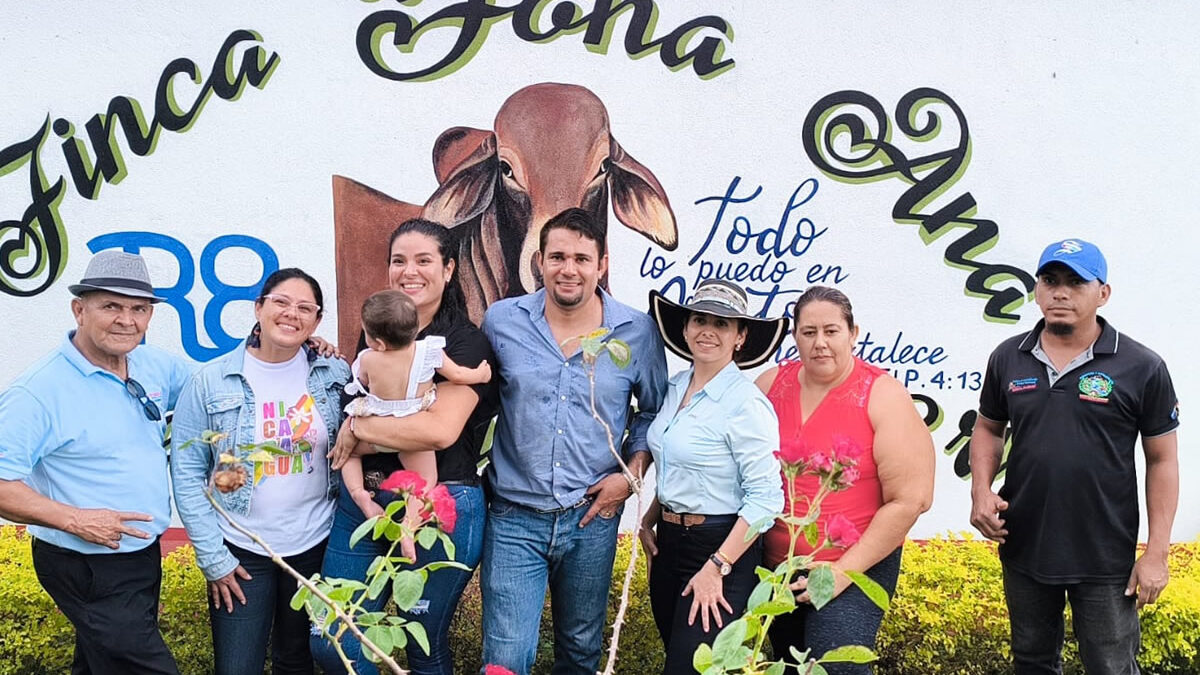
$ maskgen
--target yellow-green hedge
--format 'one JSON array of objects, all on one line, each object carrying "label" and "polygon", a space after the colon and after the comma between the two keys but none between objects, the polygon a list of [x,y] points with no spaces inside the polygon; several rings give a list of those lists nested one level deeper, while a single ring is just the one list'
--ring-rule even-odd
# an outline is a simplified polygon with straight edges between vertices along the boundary
[{"label": "yellow-green hedge", "polygon": [[[881,662],[876,672],[900,675],[932,673],[992,674],[1010,671],[1007,620],[997,557],[991,543],[940,539],[906,545],[899,589],[880,635]],[[31,564],[28,538],[14,526],[0,526],[0,675],[59,673],[68,671],[73,647],[73,629],[38,584]],[[1143,610],[1141,666],[1147,674],[1200,673],[1200,541],[1171,547],[1171,582],[1157,603]],[[162,629],[184,675],[207,673],[211,671],[211,640],[208,628],[204,579],[193,563],[192,549],[184,547],[163,561]],[[651,617],[644,566],[636,573],[631,605],[623,631],[617,672],[626,675],[642,675],[661,671],[662,647]],[[471,583],[460,605],[451,631],[457,672],[477,673],[480,665],[480,599],[477,584]],[[536,674],[548,674],[553,654],[548,612],[544,615]],[[614,616],[620,581],[629,553],[629,538],[625,538],[618,552],[609,622]],[[1071,640],[1064,656],[1066,672],[1082,672]]]}]

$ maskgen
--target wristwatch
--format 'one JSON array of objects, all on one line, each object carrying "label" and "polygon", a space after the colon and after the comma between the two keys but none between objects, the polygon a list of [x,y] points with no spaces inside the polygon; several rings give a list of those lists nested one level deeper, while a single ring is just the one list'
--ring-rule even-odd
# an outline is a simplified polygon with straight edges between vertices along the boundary
[{"label": "wristwatch", "polygon": [[724,577],[730,574],[732,570],[731,564],[725,561],[715,553],[708,558],[713,564],[717,566],[720,576]]}]

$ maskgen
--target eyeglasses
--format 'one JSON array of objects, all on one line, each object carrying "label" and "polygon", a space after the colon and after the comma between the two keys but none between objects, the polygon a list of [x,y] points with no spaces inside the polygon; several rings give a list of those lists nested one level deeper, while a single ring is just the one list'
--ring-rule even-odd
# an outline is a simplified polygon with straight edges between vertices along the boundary
[{"label": "eyeglasses", "polygon": [[148,397],[145,390],[142,385],[132,378],[126,378],[124,382],[126,391],[138,401],[142,406],[142,410],[147,419],[151,421],[160,421],[162,417],[161,412],[157,405]]},{"label": "eyeglasses", "polygon": [[295,309],[298,314],[303,317],[310,318],[315,317],[321,309],[320,305],[304,301],[296,301],[287,296],[274,294],[263,295],[263,299],[268,302],[277,310],[281,312],[291,309]]}]

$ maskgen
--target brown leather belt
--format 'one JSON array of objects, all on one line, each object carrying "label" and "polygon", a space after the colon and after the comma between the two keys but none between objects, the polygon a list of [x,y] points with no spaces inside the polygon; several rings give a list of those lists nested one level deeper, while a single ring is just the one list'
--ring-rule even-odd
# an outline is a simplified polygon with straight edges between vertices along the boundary
[{"label": "brown leather belt", "polygon": [[672,524],[687,527],[701,524],[706,521],[706,516],[701,514],[678,514],[662,508],[660,515],[663,521]]}]

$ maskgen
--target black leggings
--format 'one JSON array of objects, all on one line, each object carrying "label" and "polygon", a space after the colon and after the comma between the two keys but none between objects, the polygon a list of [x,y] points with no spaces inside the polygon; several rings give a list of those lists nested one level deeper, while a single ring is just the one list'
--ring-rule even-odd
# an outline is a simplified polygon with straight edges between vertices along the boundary
[{"label": "black leggings", "polygon": [[[884,612],[852,583],[839,595],[818,611],[809,604],[799,605],[793,612],[776,617],[769,631],[769,636],[775,656],[793,662],[789,648],[794,647],[801,652],[811,647],[810,658],[818,658],[830,649],[846,645],[861,645],[874,649],[877,635]],[[866,571],[866,575],[881,585],[890,596],[894,594],[900,567],[902,547],[897,549]],[[867,665],[832,663],[823,665],[830,675],[856,675],[869,674],[872,669]]]}]

